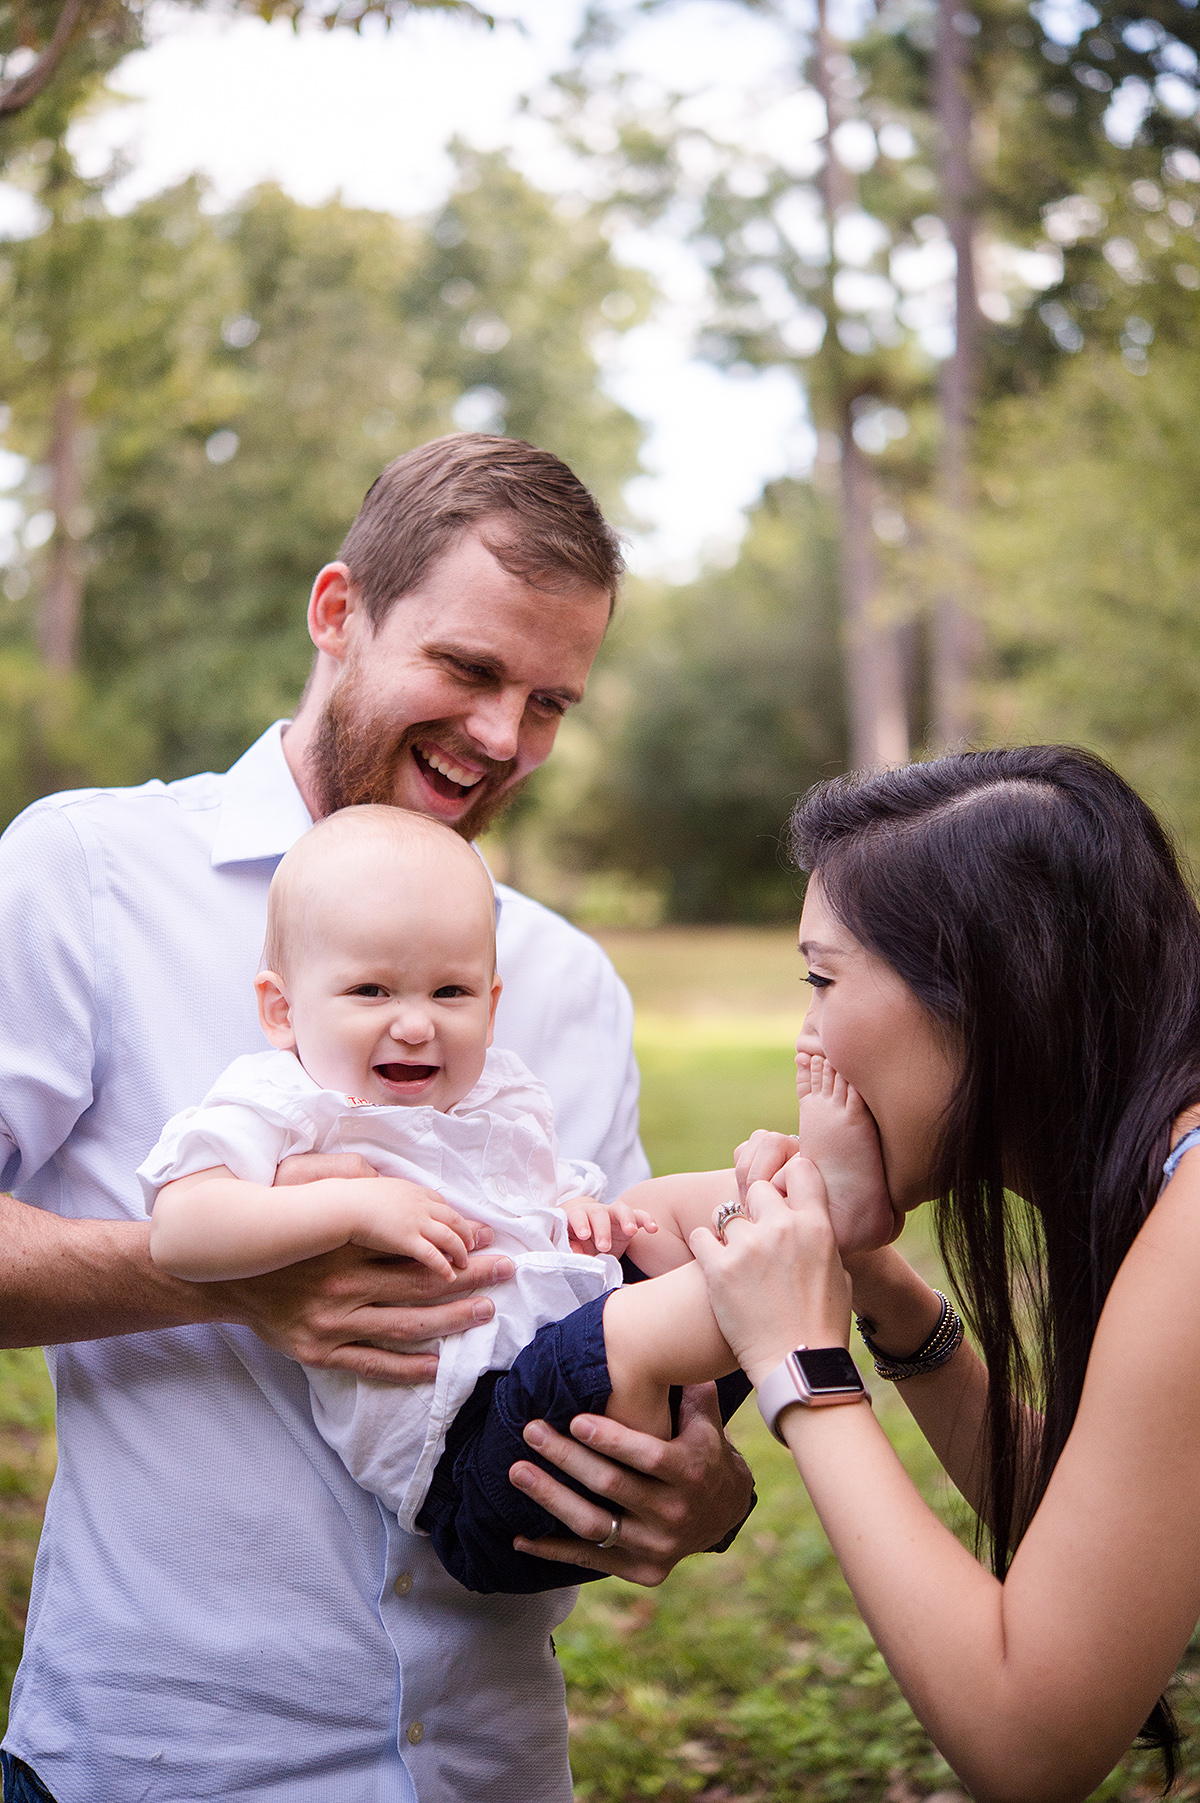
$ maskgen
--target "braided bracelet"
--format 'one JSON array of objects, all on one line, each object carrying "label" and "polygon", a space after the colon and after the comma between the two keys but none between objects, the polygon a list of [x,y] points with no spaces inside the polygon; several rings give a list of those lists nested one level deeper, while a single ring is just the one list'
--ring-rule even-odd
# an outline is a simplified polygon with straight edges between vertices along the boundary
[{"label": "braided bracelet", "polygon": [[895,1357],[884,1352],[874,1342],[872,1336],[877,1330],[876,1322],[861,1314],[857,1318],[857,1325],[862,1338],[873,1359],[876,1374],[886,1380],[898,1382],[934,1371],[947,1362],[957,1350],[964,1337],[963,1321],[943,1293],[935,1290],[940,1303],[939,1322],[924,1343],[909,1357]]}]

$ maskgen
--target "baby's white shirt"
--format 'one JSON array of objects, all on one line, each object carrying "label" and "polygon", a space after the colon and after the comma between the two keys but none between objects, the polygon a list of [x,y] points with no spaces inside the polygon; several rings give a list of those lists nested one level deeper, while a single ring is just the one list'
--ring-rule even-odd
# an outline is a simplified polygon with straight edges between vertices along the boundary
[{"label": "baby's white shirt", "polygon": [[361,1103],[315,1084],[292,1052],[274,1050],[237,1058],[198,1105],[173,1116],[138,1172],[149,1210],[167,1182],[222,1164],[241,1180],[270,1185],[281,1160],[299,1152],[360,1153],[378,1172],[431,1187],[464,1216],[493,1227],[493,1251],[513,1258],[515,1277],[491,1291],[496,1307],[492,1320],[428,1345],[440,1353],[437,1378],[421,1385],[399,1386],[356,1377],[346,1372],[306,1367],[316,1426],[359,1484],[380,1498],[412,1532],[453,1418],[485,1371],[507,1369],[539,1328],[622,1283],[617,1259],[572,1253],[560,1199],[583,1193],[603,1201],[605,1177],[593,1163],[558,1158],[549,1093],[514,1053],[491,1048],[475,1089],[450,1110]]}]

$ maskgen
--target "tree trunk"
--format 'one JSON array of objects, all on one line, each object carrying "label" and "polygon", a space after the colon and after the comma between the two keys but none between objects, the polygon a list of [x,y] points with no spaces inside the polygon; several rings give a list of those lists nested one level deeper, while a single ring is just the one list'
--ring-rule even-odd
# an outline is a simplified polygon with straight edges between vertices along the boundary
[{"label": "tree trunk", "polygon": [[857,181],[835,156],[832,137],[843,115],[837,96],[836,58],[845,55],[828,30],[826,0],[818,0],[818,28],[814,59],[814,82],[826,106],[825,159],[822,187],[830,245],[829,277],[825,298],[827,336],[822,358],[833,377],[829,385],[841,449],[840,580],[843,655],[845,660],[851,766],[856,769],[901,765],[909,760],[909,740],[900,636],[895,626],[879,620],[880,584],[874,525],[875,482],[867,458],[853,436],[851,406],[855,393],[845,363],[848,356],[836,338],[837,310],[833,292],[835,224],[842,211],[858,204]]},{"label": "tree trunk", "polygon": [[936,482],[937,517],[940,542],[938,593],[935,600],[931,663],[931,711],[934,736],[942,745],[956,747],[970,738],[973,724],[971,686],[979,645],[979,627],[969,608],[972,433],[978,388],[980,328],[974,265],[974,181],[971,158],[971,108],[968,81],[970,40],[955,26],[962,7],[954,0],[939,0],[934,75],[934,98],[938,129],[943,213],[956,256],[955,350],[942,369],[939,387],[941,433]]},{"label": "tree trunk", "polygon": [[848,414],[842,434],[841,590],[843,615],[842,628],[846,673],[852,768],[903,765],[910,756],[901,649],[897,629],[873,618],[879,595],[879,573],[872,516],[874,509],[874,483],[868,460],[854,438]]},{"label": "tree trunk", "polygon": [[82,561],[72,530],[83,498],[78,449],[78,404],[65,384],[55,398],[50,449],[51,503],[56,521],[50,552],[48,576],[37,614],[36,631],[42,659],[48,668],[63,672],[75,668],[82,593]]}]

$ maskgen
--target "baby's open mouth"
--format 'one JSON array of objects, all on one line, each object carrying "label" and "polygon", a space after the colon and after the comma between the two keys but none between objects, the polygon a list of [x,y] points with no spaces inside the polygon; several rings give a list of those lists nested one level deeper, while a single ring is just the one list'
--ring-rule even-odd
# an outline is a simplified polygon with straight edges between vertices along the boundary
[{"label": "baby's open mouth", "polygon": [[416,1084],[427,1080],[437,1073],[439,1066],[426,1064],[388,1063],[374,1067],[377,1073],[387,1082],[393,1085]]}]

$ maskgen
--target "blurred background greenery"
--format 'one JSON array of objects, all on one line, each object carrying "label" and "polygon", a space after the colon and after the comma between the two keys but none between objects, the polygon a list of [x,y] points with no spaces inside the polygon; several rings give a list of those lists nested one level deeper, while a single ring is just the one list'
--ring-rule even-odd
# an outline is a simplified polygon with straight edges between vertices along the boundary
[{"label": "blurred background greenery", "polygon": [[[124,165],[84,175],[71,129],[109,104],[105,81],[148,31],[136,0],[85,10],[51,53],[74,0],[0,0],[0,178],[27,196],[34,221],[0,245],[0,820],[48,789],[223,767],[295,699],[309,663],[302,602],[382,462],[432,435],[461,427],[523,435],[564,455],[626,528],[646,424],[611,396],[605,356],[661,304],[647,244],[690,257],[702,286],[696,354],[733,375],[781,371],[804,392],[816,459],[765,487],[737,551],[686,582],[631,581],[585,707],[567,723],[555,758],[501,823],[490,846],[500,873],[590,925],[782,921],[796,904],[776,843],[791,800],[822,774],[964,742],[1041,737],[1081,740],[1112,756],[1193,844],[1200,833],[1196,467],[1200,448],[1200,148],[1196,112],[1200,11],[1185,2],[884,0],[878,7],[772,0],[616,0],[587,9],[567,68],[527,100],[578,172],[573,191],[544,192],[507,153],[456,142],[445,204],[404,219],[334,199],[310,206],[267,184],[225,204],[197,177],[115,212],[109,202]],[[626,47],[639,22],[660,13],[671,32],[712,11],[772,21],[784,59],[769,91],[736,99],[786,124],[760,134],[629,70]],[[407,0],[320,13],[331,31],[375,17],[406,30]],[[248,11],[305,18],[303,5],[264,0]]]}]

